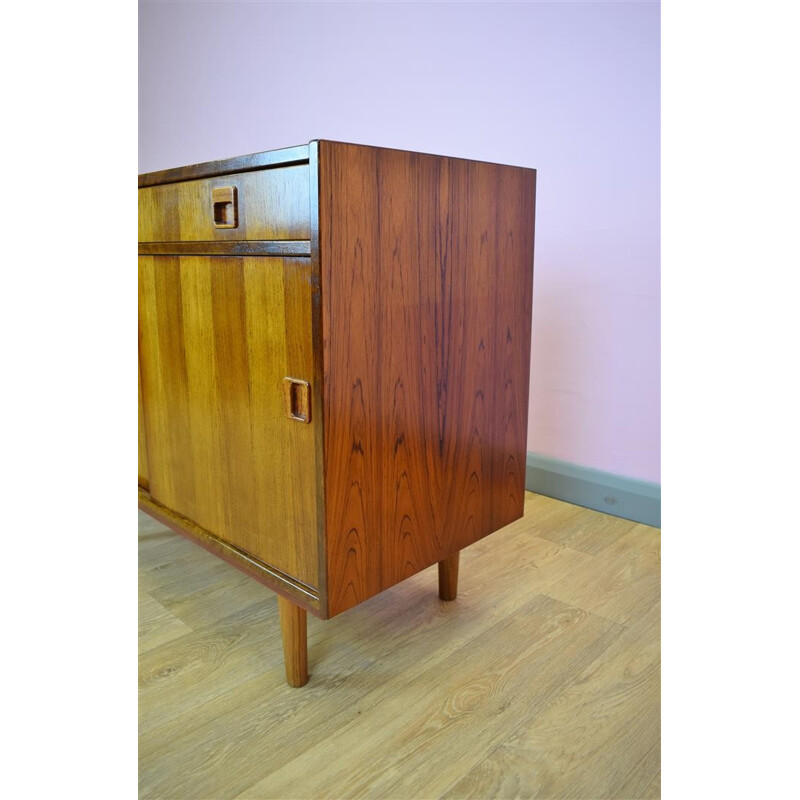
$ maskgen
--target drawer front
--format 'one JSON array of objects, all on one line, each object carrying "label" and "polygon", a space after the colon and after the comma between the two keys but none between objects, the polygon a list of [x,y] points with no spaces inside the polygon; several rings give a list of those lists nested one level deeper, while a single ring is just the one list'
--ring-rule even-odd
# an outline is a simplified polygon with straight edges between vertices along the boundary
[{"label": "drawer front", "polygon": [[139,242],[267,240],[310,240],[309,165],[298,165],[175,183],[139,189]]}]

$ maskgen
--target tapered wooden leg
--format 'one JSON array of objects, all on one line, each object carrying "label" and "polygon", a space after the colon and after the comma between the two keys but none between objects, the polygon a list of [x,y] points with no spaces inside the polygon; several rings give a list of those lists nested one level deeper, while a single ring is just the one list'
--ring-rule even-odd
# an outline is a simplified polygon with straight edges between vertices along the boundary
[{"label": "tapered wooden leg", "polygon": [[286,678],[289,685],[293,687],[302,687],[308,682],[307,654],[307,627],[306,610],[279,595],[278,602],[283,644]]},{"label": "tapered wooden leg", "polygon": [[457,596],[459,561],[460,550],[443,560],[438,562],[439,586],[439,595],[442,600],[455,600]]}]

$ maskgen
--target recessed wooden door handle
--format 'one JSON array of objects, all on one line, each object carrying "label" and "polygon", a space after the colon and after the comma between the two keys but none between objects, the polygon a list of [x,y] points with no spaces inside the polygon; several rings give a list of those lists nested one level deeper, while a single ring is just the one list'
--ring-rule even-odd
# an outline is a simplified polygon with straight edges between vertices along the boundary
[{"label": "recessed wooden door handle", "polygon": [[283,391],[285,414],[292,419],[304,423],[310,423],[311,417],[310,384],[306,381],[300,380],[288,377],[283,378]]},{"label": "recessed wooden door handle", "polygon": [[212,189],[213,215],[214,225],[218,228],[236,228],[238,224],[237,189],[234,185],[227,187],[220,187]]}]

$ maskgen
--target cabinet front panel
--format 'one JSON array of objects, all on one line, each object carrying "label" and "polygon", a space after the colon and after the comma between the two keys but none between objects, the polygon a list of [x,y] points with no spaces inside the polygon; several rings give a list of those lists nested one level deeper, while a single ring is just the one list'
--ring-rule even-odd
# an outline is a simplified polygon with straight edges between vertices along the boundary
[{"label": "cabinet front panel", "polygon": [[139,256],[139,281],[141,389],[144,401],[150,493],[154,499],[213,534],[313,588],[319,587],[314,425],[320,409],[310,409],[310,424],[289,417],[286,412],[284,378],[313,381],[311,322],[311,266],[308,258],[180,256]]},{"label": "cabinet front panel", "polygon": [[305,164],[143,188],[139,190],[139,242],[264,240],[306,240],[310,238],[309,210],[309,166]]}]

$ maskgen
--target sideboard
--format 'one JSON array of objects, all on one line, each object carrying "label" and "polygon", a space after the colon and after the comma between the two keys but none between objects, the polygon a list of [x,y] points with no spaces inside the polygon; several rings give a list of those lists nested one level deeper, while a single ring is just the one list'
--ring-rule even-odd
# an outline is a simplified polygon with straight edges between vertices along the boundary
[{"label": "sideboard", "polygon": [[266,585],[278,595],[287,679],[295,687],[307,682],[306,612],[328,619],[438,562],[440,598],[456,598],[459,551],[523,515],[531,328],[536,173],[533,169],[321,140],[304,145],[141,175],[139,179],[139,507]]}]

